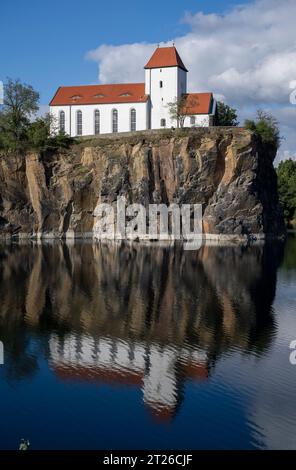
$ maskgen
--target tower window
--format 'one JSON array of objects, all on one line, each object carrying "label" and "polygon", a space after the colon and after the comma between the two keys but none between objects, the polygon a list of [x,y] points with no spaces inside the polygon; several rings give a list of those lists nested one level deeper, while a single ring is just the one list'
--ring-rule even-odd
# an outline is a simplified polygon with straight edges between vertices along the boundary
[{"label": "tower window", "polygon": [[166,127],[166,119],[162,118],[160,121],[160,126],[162,127]]},{"label": "tower window", "polygon": [[163,88],[163,81],[161,81],[159,82],[160,88]]},{"label": "tower window", "polygon": [[65,113],[64,111],[60,111],[59,116],[59,128],[60,132],[65,132]]},{"label": "tower window", "polygon": [[195,125],[196,121],[196,120],[195,116],[191,116],[190,119],[190,123],[191,125]]},{"label": "tower window", "polygon": [[76,114],[76,131],[77,135],[82,135],[82,111],[78,110]]},{"label": "tower window", "polygon": [[118,132],[118,113],[117,109],[113,109],[112,112],[112,132],[114,133]]},{"label": "tower window", "polygon": [[95,110],[94,115],[94,128],[95,134],[100,134],[100,112],[99,110]]},{"label": "tower window", "polygon": [[130,130],[132,131],[136,131],[136,111],[135,109],[131,109],[130,114]]}]

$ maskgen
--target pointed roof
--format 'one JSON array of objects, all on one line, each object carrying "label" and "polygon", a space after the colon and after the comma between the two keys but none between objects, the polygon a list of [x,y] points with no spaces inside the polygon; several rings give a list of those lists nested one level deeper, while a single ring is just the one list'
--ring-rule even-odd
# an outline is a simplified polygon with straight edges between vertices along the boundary
[{"label": "pointed roof", "polygon": [[177,66],[184,70],[184,71],[188,72],[188,71],[183,63],[182,59],[181,59],[177,50],[174,46],[170,47],[158,47],[155,51],[150,59],[144,68],[149,69],[165,67],[173,67]]}]

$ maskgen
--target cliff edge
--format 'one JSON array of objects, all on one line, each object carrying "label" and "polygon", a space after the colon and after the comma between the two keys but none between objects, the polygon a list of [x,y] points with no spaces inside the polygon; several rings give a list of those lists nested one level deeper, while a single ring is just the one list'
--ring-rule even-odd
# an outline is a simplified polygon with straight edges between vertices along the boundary
[{"label": "cliff edge", "polygon": [[192,129],[138,132],[133,134],[106,136],[85,140],[61,153],[42,155],[31,153],[24,155],[0,154],[0,237],[69,237],[92,236],[95,219],[94,210],[99,202],[114,203],[119,195],[124,195],[128,203],[139,203],[146,206],[150,203],[201,203],[203,207],[203,230],[208,237],[219,238],[256,236],[260,238],[281,236],[285,231],[283,219],[278,200],[276,174],[272,164],[276,153],[263,145],[258,137],[251,132],[241,128],[198,128]]}]

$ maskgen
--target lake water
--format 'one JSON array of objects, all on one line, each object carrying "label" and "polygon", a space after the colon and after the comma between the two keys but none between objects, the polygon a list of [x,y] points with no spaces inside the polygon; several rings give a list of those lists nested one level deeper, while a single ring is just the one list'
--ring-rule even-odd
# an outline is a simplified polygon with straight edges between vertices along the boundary
[{"label": "lake water", "polygon": [[203,247],[197,252],[184,251],[179,247],[105,245],[86,243],[67,245],[62,243],[1,245],[0,251],[0,339],[4,346],[4,365],[0,365],[0,449],[17,449],[21,438],[30,439],[32,449],[263,449],[296,448],[296,366],[290,363],[290,344],[296,337],[296,237],[290,236],[286,244],[274,243],[263,246],[241,247]]}]

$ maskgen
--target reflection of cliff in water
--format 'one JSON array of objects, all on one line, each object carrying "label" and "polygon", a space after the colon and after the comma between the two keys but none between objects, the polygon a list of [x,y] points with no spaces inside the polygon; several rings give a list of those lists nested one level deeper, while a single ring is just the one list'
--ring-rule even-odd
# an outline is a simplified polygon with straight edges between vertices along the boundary
[{"label": "reflection of cliff in water", "polygon": [[269,347],[274,331],[274,325],[271,308],[275,293],[276,272],[281,256],[281,246],[275,244],[262,247],[204,247],[198,252],[185,252],[180,248],[145,247],[135,244],[131,246],[79,244],[72,246],[59,243],[36,246],[19,245],[2,247],[0,253],[0,339],[6,344],[6,372],[11,378],[20,379],[35,372],[40,355],[48,358],[51,367],[59,378],[130,384],[141,386],[146,404],[160,417],[170,417],[181,403],[185,379],[206,379],[219,356],[230,348],[259,354]]}]

